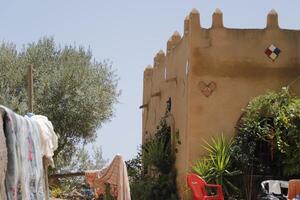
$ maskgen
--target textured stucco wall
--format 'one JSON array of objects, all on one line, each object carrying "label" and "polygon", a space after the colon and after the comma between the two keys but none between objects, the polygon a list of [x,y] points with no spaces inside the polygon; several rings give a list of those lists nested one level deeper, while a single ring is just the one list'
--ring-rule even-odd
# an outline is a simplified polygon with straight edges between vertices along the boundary
[{"label": "textured stucco wall", "polygon": [[186,161],[187,152],[184,144],[186,144],[187,105],[187,82],[186,68],[189,50],[188,47],[188,42],[186,38],[181,39],[180,35],[175,32],[168,42],[166,55],[163,51],[158,52],[154,59],[153,68],[147,68],[144,73],[144,84],[143,105],[148,105],[143,108],[143,142],[154,133],[161,118],[165,115],[166,107],[166,102],[170,97],[172,102],[172,107],[170,116],[171,120],[169,120],[174,131],[178,131],[180,140],[183,145],[176,145],[178,152],[176,155],[176,165],[178,172],[179,182],[185,182],[186,171],[188,167]]},{"label": "textured stucco wall", "polygon": [[[300,31],[280,29],[278,25],[278,17],[276,12],[271,11],[267,18],[267,24],[265,29],[229,29],[223,27],[222,13],[218,10],[213,14],[213,23],[210,29],[201,29],[198,11],[193,10],[184,22],[184,33],[182,39],[176,31],[168,42],[166,55],[161,51],[154,57],[154,67],[146,69],[144,75],[144,89],[143,104],[148,106],[143,108],[143,140],[154,132],[159,121],[165,112],[167,98],[172,97],[172,108],[171,115],[173,119],[174,131],[178,130],[182,144],[175,146],[178,150],[176,164],[178,175],[177,181],[181,196],[189,200],[185,179],[192,163],[205,153],[202,147],[203,139],[209,140],[211,136],[223,133],[228,137],[233,137],[236,123],[248,102],[254,97],[265,93],[269,90],[278,90],[292,82],[300,73]],[[263,51],[272,44],[282,51],[276,60],[272,61]],[[300,86],[299,81],[290,86],[293,92],[300,95]]]}]

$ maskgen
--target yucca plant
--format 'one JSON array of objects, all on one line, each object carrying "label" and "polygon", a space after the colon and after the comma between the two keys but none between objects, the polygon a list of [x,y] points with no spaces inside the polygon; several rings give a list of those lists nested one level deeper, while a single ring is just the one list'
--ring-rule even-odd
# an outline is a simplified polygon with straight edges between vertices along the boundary
[{"label": "yucca plant", "polygon": [[229,190],[234,190],[232,191],[237,192],[240,190],[235,186],[233,185],[229,178],[238,175],[242,173],[238,170],[230,171],[231,165],[231,153],[230,149],[233,143],[232,140],[227,141],[222,134],[221,136],[216,138],[212,136],[211,143],[204,141],[205,143],[204,147],[208,153],[207,157],[205,157],[196,162],[196,163],[192,168],[195,172],[201,176],[202,178],[208,182],[212,182],[217,184],[221,184],[225,194],[227,197],[229,194]]},{"label": "yucca plant", "polygon": [[201,178],[202,178],[207,182],[212,182],[211,178],[212,178],[210,174],[211,170],[212,166],[211,168],[211,163],[210,159],[206,158],[202,158],[204,159],[201,159],[197,161],[196,162],[192,167],[192,170],[201,176]]}]

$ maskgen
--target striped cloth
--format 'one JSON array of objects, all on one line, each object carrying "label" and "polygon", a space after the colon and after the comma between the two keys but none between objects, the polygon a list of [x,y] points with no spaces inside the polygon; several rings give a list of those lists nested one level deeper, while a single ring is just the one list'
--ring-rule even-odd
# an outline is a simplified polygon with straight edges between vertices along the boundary
[{"label": "striped cloth", "polygon": [[126,165],[121,156],[117,154],[109,166],[101,170],[97,170],[89,171],[85,172],[86,182],[93,188],[95,188],[96,194],[98,196],[105,193],[105,184],[110,184],[111,188],[111,194],[118,200],[129,200],[131,199],[130,194],[130,190],[129,185]]},{"label": "striped cloth", "polygon": [[[34,121],[23,117],[15,113],[9,109],[3,106],[0,106],[1,116],[3,123],[0,130],[4,132],[6,138],[7,158],[7,169],[5,177],[5,184],[0,184],[0,191],[6,190],[5,191],[7,199],[12,200],[40,200],[45,199],[45,192],[43,172],[42,156],[40,146],[40,136],[38,124]],[[0,176],[2,181],[3,176]],[[3,147],[1,143],[1,149]]]}]

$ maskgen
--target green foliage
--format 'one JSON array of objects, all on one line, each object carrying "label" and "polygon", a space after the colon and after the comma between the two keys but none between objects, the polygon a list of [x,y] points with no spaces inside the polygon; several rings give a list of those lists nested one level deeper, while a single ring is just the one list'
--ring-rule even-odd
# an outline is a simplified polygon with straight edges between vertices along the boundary
[{"label": "green foliage", "polygon": [[98,170],[103,168],[108,161],[108,160],[103,158],[102,151],[101,147],[97,146],[93,146],[91,150],[90,151],[85,147],[87,146],[80,146],[82,147],[77,147],[76,151],[75,151],[70,163],[66,166],[63,162],[64,161],[59,161],[58,164],[62,164],[62,166],[58,166],[59,170],[60,168],[60,173],[76,172],[90,170]]},{"label": "green foliage", "polygon": [[142,149],[142,158],[143,166],[146,168],[153,167],[157,168],[160,172],[164,173],[168,173],[172,169],[175,157],[171,151],[171,141],[170,130],[171,132],[169,125],[168,127],[164,118],[163,120],[158,127],[154,138],[149,139],[143,146]]},{"label": "green foliage", "polygon": [[245,169],[253,168],[255,174],[267,174],[279,176],[285,175],[288,176],[300,174],[300,99],[290,94],[288,88],[284,88],[279,92],[269,92],[268,94],[260,96],[252,100],[247,107],[239,123],[238,131],[233,149],[234,156],[237,161],[237,163]]},{"label": "green foliage", "polygon": [[105,193],[96,199],[99,200],[116,200],[116,198],[114,198],[111,194],[111,188],[110,184],[105,184]]},{"label": "green foliage", "polygon": [[204,157],[195,163],[192,167],[193,171],[200,175],[203,179],[209,183],[214,183],[221,184],[224,191],[225,195],[229,196],[229,191],[231,190],[238,193],[238,188],[231,183],[230,178],[238,175],[242,172],[235,170],[231,172],[232,163],[231,152],[232,140],[226,141],[223,135],[220,137],[212,137],[211,144],[205,140],[206,146],[203,147],[207,150],[208,154],[206,157]]},{"label": "green foliage", "polygon": [[210,176],[210,171],[212,167],[212,162],[208,159],[210,158],[203,158],[199,160],[195,162],[196,163],[192,166],[192,170],[202,177],[205,180],[209,183],[213,181],[211,175]]},{"label": "green foliage", "polygon": [[142,178],[142,168],[143,170],[142,163],[142,158],[141,160],[142,155],[141,151],[139,148],[137,156],[134,158],[125,162],[127,167],[128,176],[129,178],[129,182],[132,183],[136,182],[140,179]]},{"label": "green foliage", "polygon": [[117,78],[109,62],[98,62],[93,60],[91,51],[80,47],[73,46],[57,47],[52,38],[44,38],[35,43],[26,44],[21,51],[17,51],[17,47],[13,44],[1,43],[0,48],[0,103],[8,107],[21,114],[25,114],[28,110],[26,89],[27,85],[27,66],[32,64],[34,68],[34,113],[47,116],[52,122],[59,137],[59,145],[54,157],[55,161],[64,160],[65,165],[69,163],[75,151],[76,145],[80,143],[85,143],[94,141],[96,137],[96,130],[113,116],[113,106],[117,101],[119,93],[117,89]]},{"label": "green foliage", "polygon": [[144,165],[147,169],[148,165],[149,167],[152,165],[157,167],[160,168],[160,165],[164,163],[160,163],[160,161],[164,161],[168,156],[166,151],[165,153],[165,147],[164,143],[166,143],[162,140],[151,140],[146,143],[143,149],[143,157],[142,157]]},{"label": "green foliage", "polygon": [[50,196],[55,198],[59,198],[62,194],[63,192],[61,188],[57,186],[54,186],[50,188]]},{"label": "green foliage", "polygon": [[141,149],[136,158],[126,162],[128,171],[129,178],[130,182],[131,194],[133,200],[146,200],[150,199],[161,200],[178,200],[176,182],[176,171],[174,166],[175,162],[175,158],[174,154],[171,149],[171,132],[170,128],[167,124],[165,118],[163,118],[160,123],[154,136],[146,141]]}]

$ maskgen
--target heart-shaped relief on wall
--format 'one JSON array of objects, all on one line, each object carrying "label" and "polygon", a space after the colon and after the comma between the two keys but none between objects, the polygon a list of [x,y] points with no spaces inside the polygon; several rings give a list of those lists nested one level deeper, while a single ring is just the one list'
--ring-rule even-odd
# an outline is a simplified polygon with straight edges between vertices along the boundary
[{"label": "heart-shaped relief on wall", "polygon": [[198,85],[201,91],[204,96],[208,97],[213,93],[217,86],[215,82],[213,81],[212,81],[209,83],[208,84],[203,81],[200,81]]}]

